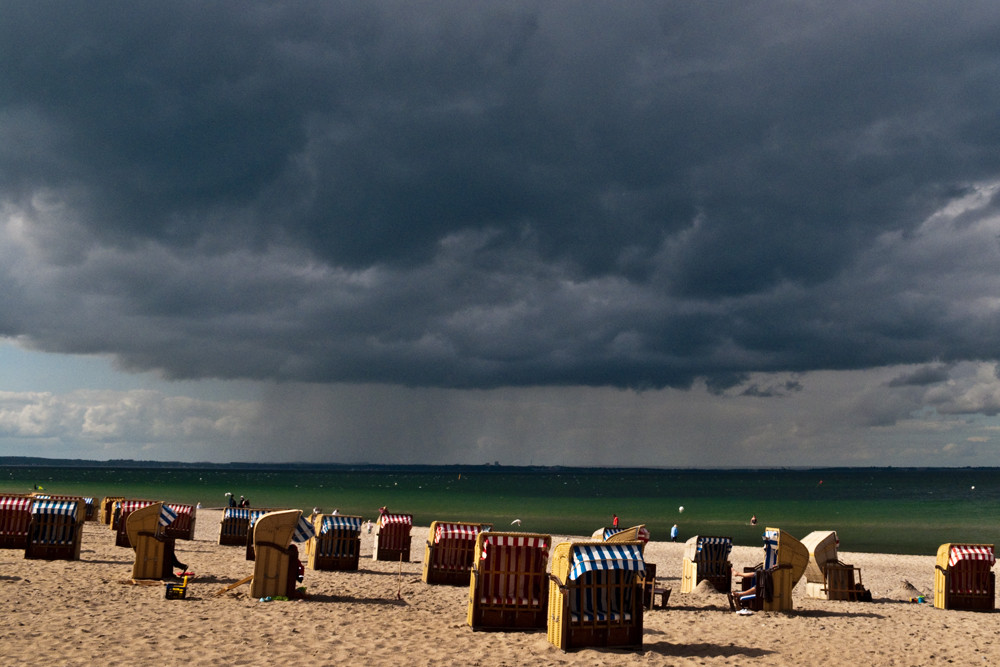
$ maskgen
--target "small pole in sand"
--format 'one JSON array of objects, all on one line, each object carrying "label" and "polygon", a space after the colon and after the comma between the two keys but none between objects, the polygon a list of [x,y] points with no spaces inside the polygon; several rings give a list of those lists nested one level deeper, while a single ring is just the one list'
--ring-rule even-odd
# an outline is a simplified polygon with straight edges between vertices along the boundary
[{"label": "small pole in sand", "polygon": [[400,554],[398,567],[397,580],[397,599],[402,601],[401,590],[401,578],[402,558],[402,554]]}]

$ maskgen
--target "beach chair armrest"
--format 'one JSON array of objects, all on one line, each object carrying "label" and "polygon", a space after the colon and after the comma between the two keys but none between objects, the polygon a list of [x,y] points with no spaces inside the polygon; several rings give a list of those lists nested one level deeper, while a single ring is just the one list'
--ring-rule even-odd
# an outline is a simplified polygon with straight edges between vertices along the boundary
[{"label": "beach chair armrest", "polygon": [[550,573],[548,576],[551,582],[555,583],[559,588],[564,593],[568,591],[568,587],[560,580],[558,576]]}]

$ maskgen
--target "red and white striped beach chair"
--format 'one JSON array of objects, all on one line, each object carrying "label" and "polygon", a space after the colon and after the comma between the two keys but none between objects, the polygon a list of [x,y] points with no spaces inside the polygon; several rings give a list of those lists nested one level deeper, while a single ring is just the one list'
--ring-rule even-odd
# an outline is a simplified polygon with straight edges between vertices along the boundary
[{"label": "red and white striped beach chair", "polygon": [[995,576],[992,570],[995,560],[993,544],[960,544],[946,543],[939,547],[935,569],[935,581],[934,606],[941,609],[954,609],[984,611],[992,611],[995,606]]},{"label": "red and white striped beach chair", "polygon": [[411,530],[414,518],[410,514],[386,513],[379,517],[373,552],[373,559],[378,561],[409,562],[411,547]]},{"label": "red and white striped beach chair", "polygon": [[164,527],[164,534],[168,537],[184,540],[193,540],[194,536],[196,520],[196,509],[191,504],[169,503],[167,505],[176,515],[170,524]]},{"label": "red and white striped beach chair", "polygon": [[13,549],[24,550],[27,544],[33,499],[29,496],[9,495],[2,495],[0,499],[0,549]]},{"label": "red and white striped beach chair", "polygon": [[126,548],[132,548],[127,531],[127,520],[129,515],[134,511],[154,504],[160,501],[131,499],[127,499],[120,501],[120,508],[118,512],[118,519],[116,533],[116,546]]},{"label": "red and white striped beach chair", "polygon": [[477,537],[470,586],[468,622],[474,630],[485,629],[508,630],[545,628],[546,624],[548,593],[547,567],[551,536],[547,535],[510,532],[503,533],[481,532]]},{"label": "red and white striped beach chair", "polygon": [[492,524],[435,521],[431,524],[426,545],[422,580],[429,584],[468,585],[475,555],[476,541],[478,533],[491,530]]}]

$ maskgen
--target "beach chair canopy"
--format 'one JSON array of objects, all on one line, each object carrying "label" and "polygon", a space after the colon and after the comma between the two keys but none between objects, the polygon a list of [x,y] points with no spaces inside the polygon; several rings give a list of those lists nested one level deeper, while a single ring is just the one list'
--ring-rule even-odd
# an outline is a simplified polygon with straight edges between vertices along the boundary
[{"label": "beach chair canopy", "polygon": [[251,510],[247,508],[232,508],[226,507],[223,512],[223,520],[228,519],[240,519],[249,520],[250,516]]},{"label": "beach chair canopy", "polygon": [[434,543],[437,544],[446,539],[475,541],[478,534],[489,529],[477,524],[443,523],[438,523],[435,528]]},{"label": "beach chair canopy", "polygon": [[158,501],[144,500],[122,500],[119,504],[123,515],[153,504]]},{"label": "beach chair canopy", "polygon": [[338,515],[323,516],[320,534],[326,534],[330,532],[341,530],[360,532],[362,523],[362,517]]},{"label": "beach chair canopy", "polygon": [[302,543],[306,542],[315,536],[315,528],[305,517],[300,516],[293,533],[292,537],[292,541],[298,543]]},{"label": "beach chair canopy", "polygon": [[177,518],[178,512],[170,506],[166,504],[162,504],[160,509],[158,522],[160,526],[166,527],[172,524]]},{"label": "beach chair canopy", "polygon": [[963,561],[987,561],[991,568],[995,563],[995,558],[992,546],[986,545],[953,545],[950,550],[948,565],[953,566]]},{"label": "beach chair canopy", "polygon": [[714,536],[697,536],[695,543],[695,551],[693,560],[699,560],[704,557],[709,556],[723,560],[728,559],[732,548],[732,541],[731,537]]},{"label": "beach chair canopy", "polygon": [[[629,530],[631,528],[612,527],[604,527],[599,539],[606,540],[614,535]],[[645,525],[643,525],[638,527],[638,532],[637,539],[647,543],[650,539],[650,534]]]},{"label": "beach chair canopy", "polygon": [[0,510],[30,512],[35,499],[30,497],[0,497]]},{"label": "beach chair canopy", "polygon": [[532,535],[520,536],[505,534],[492,535],[486,532],[483,539],[482,548],[480,559],[484,561],[488,559],[490,551],[495,548],[513,548],[536,549],[543,550],[543,558],[547,560],[551,539],[549,536],[534,536]]},{"label": "beach chair canopy", "polygon": [[33,503],[31,511],[33,515],[44,515],[53,516],[57,515],[68,516],[75,516],[77,512],[78,502],[73,501],[37,500]]},{"label": "beach chair canopy", "polygon": [[571,582],[586,573],[592,571],[631,571],[641,575],[645,575],[645,567],[641,547],[633,544],[576,544],[570,554],[570,560],[573,564],[568,577]]},{"label": "beach chair canopy", "polygon": [[381,526],[389,524],[402,524],[412,526],[413,516],[406,514],[384,514],[379,517],[379,525]]}]

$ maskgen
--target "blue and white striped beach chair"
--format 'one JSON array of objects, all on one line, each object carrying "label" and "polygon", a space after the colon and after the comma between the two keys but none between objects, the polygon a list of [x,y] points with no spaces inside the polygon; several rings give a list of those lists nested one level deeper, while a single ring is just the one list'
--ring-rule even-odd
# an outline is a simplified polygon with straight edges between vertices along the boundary
[{"label": "blue and white striped beach chair", "polygon": [[307,543],[308,565],[311,569],[330,571],[354,571],[358,569],[360,553],[360,536],[363,517],[339,515],[319,514],[312,519],[315,537]]},{"label": "blue and white striped beach chair", "polygon": [[589,646],[617,646],[642,647],[643,612],[640,579],[646,573],[641,541],[612,544],[588,542],[558,544],[554,551],[550,581],[548,627],[547,637],[550,643],[564,650]]},{"label": "blue and white striped beach chair", "polygon": [[248,542],[250,509],[246,508],[227,507],[223,510],[223,514],[220,523],[220,530],[219,545],[246,546]]},{"label": "blue and white striped beach chair", "polygon": [[729,558],[732,548],[732,538],[727,536],[702,536],[696,535],[686,541],[683,562],[681,593],[692,593],[701,581],[707,581],[719,592],[728,593],[731,587],[731,565]]},{"label": "blue and white striped beach chair", "polygon": [[33,558],[51,560],[79,560],[82,535],[82,526],[85,516],[82,501],[76,500],[35,500],[32,505],[27,544],[25,548],[25,558]]}]

